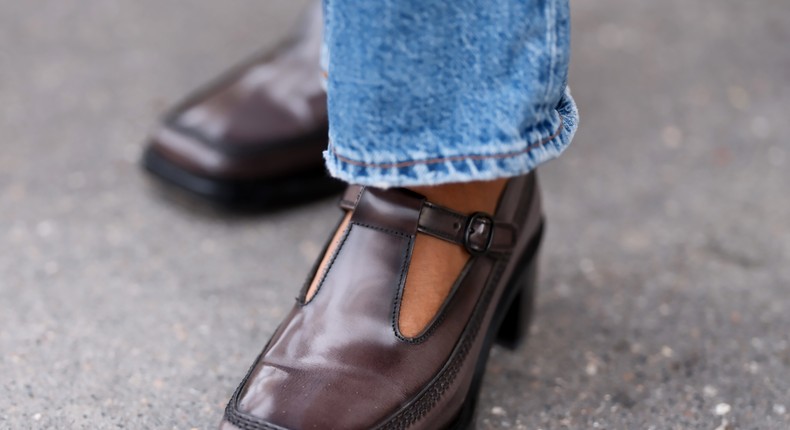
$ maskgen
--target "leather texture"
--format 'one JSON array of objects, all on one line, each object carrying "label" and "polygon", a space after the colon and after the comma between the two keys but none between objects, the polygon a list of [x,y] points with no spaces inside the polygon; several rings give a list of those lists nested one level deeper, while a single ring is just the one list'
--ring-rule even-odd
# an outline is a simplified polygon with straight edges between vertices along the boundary
[{"label": "leather texture", "polygon": [[[474,406],[481,372],[490,347],[489,337],[499,308],[513,297],[514,279],[519,279],[524,258],[542,227],[542,217],[537,177],[534,173],[509,180],[494,215],[462,214],[427,202],[423,196],[406,190],[349,187],[340,204],[353,214],[311,300],[304,302],[305,292],[271,338],[230,401],[220,428],[224,430],[297,429],[431,429],[458,428],[459,417]],[[404,337],[398,327],[400,305],[415,238],[418,233],[430,234],[462,246],[476,246],[441,309],[420,335]]]},{"label": "leather texture", "polygon": [[323,170],[322,152],[327,146],[328,124],[325,92],[321,83],[320,55],[322,32],[320,4],[315,1],[304,17],[302,27],[275,50],[236,68],[176,106],[153,132],[150,139],[149,150],[180,168],[203,177],[227,180],[255,180],[295,175],[308,171]]}]

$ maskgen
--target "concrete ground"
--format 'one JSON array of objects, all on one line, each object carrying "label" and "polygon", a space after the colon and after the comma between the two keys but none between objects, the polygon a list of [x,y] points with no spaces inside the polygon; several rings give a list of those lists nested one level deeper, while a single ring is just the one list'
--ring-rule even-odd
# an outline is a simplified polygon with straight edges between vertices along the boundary
[{"label": "concrete ground", "polygon": [[[566,156],[541,168],[549,222],[535,322],[529,342],[515,353],[494,350],[482,395],[480,429],[790,429],[790,149],[790,8],[785,0],[616,1],[575,2],[571,83],[582,114],[581,129]],[[168,429],[213,428],[228,397],[288,307],[338,213],[331,199],[292,210],[254,216],[229,215],[160,190],[142,174],[137,164],[146,133],[164,108],[235,61],[273,42],[291,25],[302,2],[290,0],[165,2],[161,1],[0,1],[0,429]]]}]

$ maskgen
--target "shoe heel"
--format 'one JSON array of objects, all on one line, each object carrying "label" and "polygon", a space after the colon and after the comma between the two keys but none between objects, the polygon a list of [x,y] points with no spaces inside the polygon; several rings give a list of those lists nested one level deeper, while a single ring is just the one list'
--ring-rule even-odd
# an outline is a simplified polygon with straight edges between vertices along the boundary
[{"label": "shoe heel", "polygon": [[509,306],[497,333],[496,343],[503,347],[512,350],[516,349],[527,337],[533,309],[537,278],[537,255],[535,255],[522,272],[514,280],[517,284],[518,291],[515,297]]}]

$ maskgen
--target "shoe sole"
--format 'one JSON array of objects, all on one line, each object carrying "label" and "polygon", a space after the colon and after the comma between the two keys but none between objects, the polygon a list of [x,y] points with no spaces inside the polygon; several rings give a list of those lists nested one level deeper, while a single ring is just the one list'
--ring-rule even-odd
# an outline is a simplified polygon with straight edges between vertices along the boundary
[{"label": "shoe sole", "polygon": [[266,209],[304,203],[338,193],[344,189],[345,184],[328,176],[323,166],[301,172],[297,175],[272,179],[230,180],[206,177],[187,170],[169,160],[153,148],[147,148],[142,159],[143,168],[159,179],[191,194],[199,196],[211,202],[225,207],[241,209]]}]

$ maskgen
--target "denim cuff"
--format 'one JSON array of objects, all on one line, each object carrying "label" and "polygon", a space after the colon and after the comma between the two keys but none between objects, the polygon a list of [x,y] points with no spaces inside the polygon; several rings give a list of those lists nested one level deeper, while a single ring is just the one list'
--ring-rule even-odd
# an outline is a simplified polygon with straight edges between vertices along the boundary
[{"label": "denim cuff", "polygon": [[412,153],[403,150],[399,142],[392,141],[390,151],[381,151],[381,141],[377,142],[378,149],[374,152],[366,152],[358,149],[369,147],[368,142],[347,142],[334,140],[331,135],[328,149],[324,153],[327,167],[331,175],[346,182],[382,188],[404,186],[433,185],[445,183],[487,180],[517,176],[528,173],[540,164],[557,157],[570,145],[578,125],[578,110],[567,86],[558,104],[547,116],[547,120],[508,140],[481,142],[473,147],[459,148],[457,142],[443,141],[424,142],[424,147],[453,149],[453,153],[440,154]]}]

